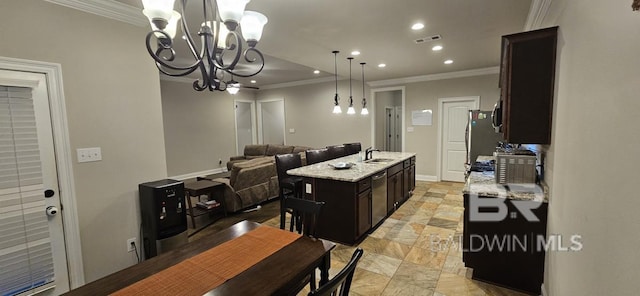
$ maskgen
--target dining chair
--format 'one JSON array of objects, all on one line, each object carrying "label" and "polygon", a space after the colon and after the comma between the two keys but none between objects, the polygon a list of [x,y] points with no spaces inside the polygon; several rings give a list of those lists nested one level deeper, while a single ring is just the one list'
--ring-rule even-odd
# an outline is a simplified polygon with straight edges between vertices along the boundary
[{"label": "dining chair", "polygon": [[333,159],[345,156],[347,155],[345,145],[333,145],[331,146],[327,146],[328,152],[329,150],[330,159]]},{"label": "dining chair", "polygon": [[301,234],[314,237],[316,232],[316,223],[324,202],[320,202],[298,198],[292,197],[286,197],[284,200],[284,207],[292,210],[291,222],[289,227],[291,232],[295,231]]},{"label": "dining chair", "polygon": [[307,164],[309,165],[325,161],[331,159],[328,148],[323,148],[319,149],[305,150],[306,160]]},{"label": "dining chair", "polygon": [[307,296],[328,296],[332,295],[339,296],[348,296],[351,284],[355,271],[356,266],[359,260],[363,256],[363,251],[361,248],[357,248],[352,256],[352,257],[345,267],[334,277],[325,284],[320,287],[316,290],[312,290]]},{"label": "dining chair", "polygon": [[[289,231],[294,232],[294,230],[298,233],[307,236],[315,237],[316,223],[324,202],[319,202],[292,197],[286,197],[284,200],[284,207],[292,210],[290,226]],[[296,294],[308,284],[309,284],[311,290],[315,290],[316,284],[315,270],[305,277],[295,288]],[[284,212],[281,210],[281,223],[284,219]]]},{"label": "dining chair", "polygon": [[287,212],[292,213],[284,204],[285,198],[290,197],[301,198],[302,186],[302,177],[298,177],[287,174],[288,170],[300,167],[302,166],[302,162],[300,154],[296,153],[284,154],[275,155],[276,168],[279,188],[280,210],[280,228],[285,229],[285,215]]},{"label": "dining chair", "polygon": [[362,150],[360,141],[355,143],[346,143],[344,144],[346,152],[346,155],[351,155],[359,153]]}]

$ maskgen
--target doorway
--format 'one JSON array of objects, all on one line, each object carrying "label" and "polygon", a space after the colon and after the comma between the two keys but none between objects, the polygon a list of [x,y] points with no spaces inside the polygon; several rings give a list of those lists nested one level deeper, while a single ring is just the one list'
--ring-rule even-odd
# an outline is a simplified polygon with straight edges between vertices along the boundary
[{"label": "doorway", "polygon": [[377,149],[388,151],[393,151],[400,152],[404,151],[405,133],[404,135],[405,123],[404,118],[405,100],[404,87],[388,87],[390,88],[371,89],[372,97],[372,133],[372,146]]},{"label": "doorway", "polygon": [[241,100],[234,100],[235,118],[236,140],[236,155],[243,155],[245,146],[257,143],[256,140],[256,133],[255,124],[256,120],[255,107],[255,102],[250,100]]},{"label": "doorway", "polygon": [[[0,212],[4,213],[0,219],[0,231],[3,243],[0,247],[0,261],[9,264],[1,276],[0,294],[24,293],[46,295],[58,295],[84,283],[78,226],[71,172],[71,166],[62,88],[60,65],[0,57],[0,119],[3,123],[0,133],[0,161],[2,169],[0,176]],[[60,207],[64,202],[65,208]]]},{"label": "doorway", "polygon": [[276,144],[283,145],[286,143],[285,132],[285,114],[284,99],[270,99],[266,100],[258,100],[258,143],[263,144]]},{"label": "doorway", "polygon": [[385,107],[385,113],[384,150],[387,151],[400,152],[402,151],[401,138],[401,125],[402,111],[401,106],[395,106],[393,107]]},{"label": "doorway", "polygon": [[443,98],[439,99],[439,115],[438,146],[438,170],[438,180],[464,182],[464,177],[465,169],[464,165],[466,161],[465,130],[468,119],[468,111],[474,109],[478,109],[480,97],[461,97],[459,98]]}]

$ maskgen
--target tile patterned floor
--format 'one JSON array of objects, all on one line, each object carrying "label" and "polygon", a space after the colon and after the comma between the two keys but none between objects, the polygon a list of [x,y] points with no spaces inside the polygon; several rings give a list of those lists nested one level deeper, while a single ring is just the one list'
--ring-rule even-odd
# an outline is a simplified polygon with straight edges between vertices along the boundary
[{"label": "tile patterned floor", "polygon": [[[381,225],[358,245],[365,251],[356,269],[350,295],[362,296],[383,295],[401,296],[406,295],[444,296],[487,295],[506,296],[527,295],[507,289],[477,281],[471,279],[471,271],[463,266],[462,254],[457,244],[462,233],[463,200],[461,190],[464,184],[451,182],[424,182],[418,181],[412,197],[408,200]],[[341,270],[350,259],[356,246],[338,245],[332,252],[331,277]],[[268,220],[265,224],[279,226],[279,217]],[[306,295],[309,290],[304,290],[298,295]]]}]

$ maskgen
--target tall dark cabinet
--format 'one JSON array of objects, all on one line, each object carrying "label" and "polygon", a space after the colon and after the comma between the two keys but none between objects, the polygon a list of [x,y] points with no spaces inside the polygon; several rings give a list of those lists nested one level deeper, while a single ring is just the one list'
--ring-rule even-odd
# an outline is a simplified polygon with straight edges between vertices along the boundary
[{"label": "tall dark cabinet", "polygon": [[505,140],[510,143],[529,144],[549,144],[551,139],[551,131],[556,60],[557,27],[543,29],[508,35],[502,37],[502,47],[500,77],[501,99],[497,106],[501,108],[502,125],[501,130]]}]

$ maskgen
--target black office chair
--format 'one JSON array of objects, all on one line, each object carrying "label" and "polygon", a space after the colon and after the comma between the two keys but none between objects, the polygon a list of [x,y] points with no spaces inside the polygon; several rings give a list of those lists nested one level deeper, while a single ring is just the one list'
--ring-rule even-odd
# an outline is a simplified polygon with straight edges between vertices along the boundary
[{"label": "black office chair", "polygon": [[348,296],[351,284],[355,271],[356,266],[359,260],[363,254],[363,250],[359,247],[353,254],[351,259],[347,265],[333,278],[327,283],[316,290],[312,290],[307,296]]},{"label": "black office chair", "polygon": [[306,150],[305,152],[307,165],[309,165],[325,161],[331,159],[330,156],[329,152],[327,148],[320,148],[322,149],[318,149]]},{"label": "black office chair", "polygon": [[362,152],[361,143],[357,142],[358,143],[346,143],[344,144],[346,152],[346,155],[351,155],[359,153],[361,150]]},{"label": "black office chair", "polygon": [[297,168],[302,166],[302,162],[300,154],[296,153],[284,154],[275,155],[277,175],[278,179],[281,217],[280,222],[280,228],[284,230],[285,224],[285,216],[286,212],[292,212],[286,210],[288,209],[284,204],[285,198],[290,197],[302,198],[302,178],[300,177],[292,176],[286,173],[289,169]]},{"label": "black office chair", "polygon": [[333,159],[345,156],[347,155],[345,145],[334,145],[332,146],[327,146],[328,152],[329,150],[330,159]]},{"label": "black office chair", "polygon": [[316,232],[316,222],[324,202],[320,202],[298,198],[292,197],[286,197],[284,200],[284,207],[292,210],[292,214],[290,226],[290,231],[295,231],[301,234],[314,237]]}]

